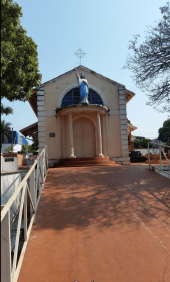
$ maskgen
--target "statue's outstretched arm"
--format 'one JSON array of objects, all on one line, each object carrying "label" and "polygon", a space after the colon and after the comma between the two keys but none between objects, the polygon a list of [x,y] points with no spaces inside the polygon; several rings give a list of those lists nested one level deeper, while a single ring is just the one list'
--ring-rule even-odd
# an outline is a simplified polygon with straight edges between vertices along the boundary
[{"label": "statue's outstretched arm", "polygon": [[79,77],[77,72],[77,68],[75,68],[75,72],[77,79]]}]

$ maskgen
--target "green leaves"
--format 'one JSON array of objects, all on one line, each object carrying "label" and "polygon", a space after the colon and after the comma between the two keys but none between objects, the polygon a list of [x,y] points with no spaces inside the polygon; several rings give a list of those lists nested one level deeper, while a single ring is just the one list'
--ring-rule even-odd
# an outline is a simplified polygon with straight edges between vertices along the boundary
[{"label": "green leaves", "polygon": [[1,122],[1,140],[2,142],[2,137],[5,138],[9,137],[7,136],[11,137],[12,136],[11,127],[11,123],[7,122],[6,123],[3,119]]},{"label": "green leaves", "polygon": [[144,137],[139,140],[134,140],[134,144],[135,148],[147,148],[148,144],[148,142],[152,141],[151,140]]},{"label": "green leaves", "polygon": [[12,152],[12,147],[9,147],[5,148],[5,151],[11,154]]},{"label": "green leaves", "polygon": [[170,142],[170,118],[168,119],[165,121],[164,120],[163,127],[159,129],[159,134],[158,139],[163,142]]},{"label": "green leaves", "polygon": [[[22,16],[21,9],[17,3],[15,3],[11,0],[7,1],[1,0],[1,90],[2,98],[4,97],[11,101],[18,100],[24,101],[29,98],[33,88],[40,84],[41,79],[41,75],[38,68],[38,59],[37,46],[30,36],[29,38],[20,23],[20,17]],[[1,113],[9,114],[11,111],[5,111],[4,105],[1,109]]]},{"label": "green leaves", "polygon": [[29,145],[23,144],[22,147],[22,152],[26,152],[25,153],[27,152],[29,153],[33,152],[37,152],[38,148],[38,142],[33,139],[34,141],[35,142],[31,145]]}]

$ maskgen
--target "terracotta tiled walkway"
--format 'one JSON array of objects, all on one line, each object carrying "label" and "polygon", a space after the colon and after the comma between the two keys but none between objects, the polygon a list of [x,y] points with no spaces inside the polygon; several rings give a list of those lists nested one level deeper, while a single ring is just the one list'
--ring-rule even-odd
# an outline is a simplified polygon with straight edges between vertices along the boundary
[{"label": "terracotta tiled walkway", "polygon": [[19,277],[19,282],[71,282],[75,281],[84,282],[164,282],[170,282],[170,180],[148,170],[148,165],[134,165],[130,166],[58,168],[50,169],[47,177],[45,186],[37,213],[37,223],[33,226]]}]

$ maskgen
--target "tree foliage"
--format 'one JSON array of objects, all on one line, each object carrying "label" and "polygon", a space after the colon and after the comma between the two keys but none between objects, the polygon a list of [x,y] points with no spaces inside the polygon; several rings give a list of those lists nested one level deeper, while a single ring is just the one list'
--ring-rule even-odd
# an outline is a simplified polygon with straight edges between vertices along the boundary
[{"label": "tree foliage", "polygon": [[28,145],[24,144],[22,146],[22,151],[20,152],[27,153],[25,152],[32,153],[30,152],[34,153],[37,152],[38,148],[38,137],[36,134],[33,138],[33,144],[32,145]]},{"label": "tree foliage", "polygon": [[29,148],[29,146],[25,144],[24,145],[23,143],[21,152],[23,153],[27,153],[29,150],[28,146]]},{"label": "tree foliage", "polygon": [[164,120],[163,127],[159,129],[159,133],[158,140],[159,140],[163,142],[170,142],[170,118],[168,119],[165,121]]},{"label": "tree foliage", "polygon": [[[33,87],[40,84],[41,76],[38,69],[38,59],[37,46],[30,36],[29,38],[20,23],[20,17],[22,16],[21,7],[16,3],[11,0],[1,0],[1,94],[1,98],[6,98],[11,101],[17,100],[26,101],[29,97],[32,91]],[[7,114],[12,113],[12,109],[1,104],[1,114]]]},{"label": "tree foliage", "polygon": [[5,148],[5,150],[6,152],[11,154],[12,152],[12,147],[8,146],[10,147]]},{"label": "tree foliage", "polygon": [[[147,148],[148,146],[148,142],[151,142],[151,140],[144,137],[145,138],[143,138],[139,140],[134,140],[134,147],[137,148]],[[150,144],[150,147],[152,147],[152,144]]]},{"label": "tree foliage", "polygon": [[12,136],[11,127],[11,123],[7,122],[4,121],[6,120],[2,120],[1,123],[1,141],[2,143],[2,138],[6,139],[7,138]]},{"label": "tree foliage", "polygon": [[169,112],[170,110],[170,8],[169,6],[170,2],[167,2],[166,6],[160,8],[163,18],[158,22],[156,26],[152,27],[148,27],[146,33],[146,38],[144,42],[138,46],[137,45],[139,35],[134,36],[134,40],[130,41],[129,48],[133,51],[133,55],[128,55],[124,68],[130,69],[133,73],[133,78],[136,84],[142,91],[148,91],[149,100],[148,105],[152,105],[160,111],[159,105],[161,104],[161,110]]},{"label": "tree foliage", "polygon": [[33,135],[33,144],[31,145],[32,147],[32,152],[37,152],[38,150],[39,145],[38,140],[38,135],[37,133],[34,137]]}]

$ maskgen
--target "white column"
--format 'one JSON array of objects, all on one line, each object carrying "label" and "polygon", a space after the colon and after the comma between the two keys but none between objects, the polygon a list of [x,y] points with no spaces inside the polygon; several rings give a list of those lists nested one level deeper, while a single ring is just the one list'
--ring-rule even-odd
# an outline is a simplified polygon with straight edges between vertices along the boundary
[{"label": "white column", "polygon": [[106,141],[106,130],[105,117],[106,116],[102,115],[102,134],[103,140],[102,138],[103,146],[103,152],[104,156],[107,156],[107,152]]},{"label": "white column", "polygon": [[61,149],[62,153],[61,157],[64,158],[66,153],[66,144],[65,129],[65,117],[63,116],[61,116]]},{"label": "white column", "polygon": [[102,153],[102,141],[101,130],[101,126],[100,115],[101,114],[97,113],[97,135],[98,139],[97,137],[98,141],[98,157],[104,157]]},{"label": "white column", "polygon": [[121,134],[122,152],[123,164],[130,164],[129,150],[128,143],[127,123],[126,103],[126,91],[124,86],[119,85],[119,98],[120,116]]},{"label": "white column", "polygon": [[[45,100],[43,88],[42,88],[38,90],[37,91],[37,107],[38,125],[38,133],[39,149],[39,153],[41,153],[41,152],[46,145],[46,137],[44,133],[45,133]],[[43,133],[43,134],[40,133],[44,132]]]},{"label": "white column", "polygon": [[70,112],[69,117],[69,158],[75,158],[74,154],[74,150],[73,137],[73,130],[72,119],[72,115]]}]

